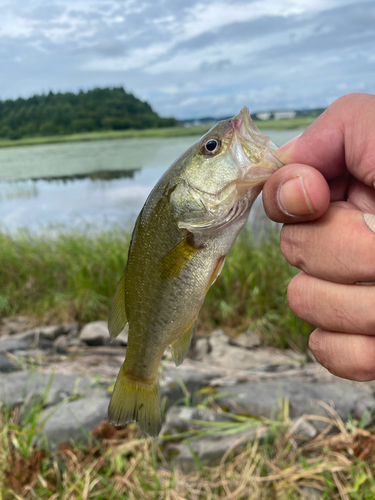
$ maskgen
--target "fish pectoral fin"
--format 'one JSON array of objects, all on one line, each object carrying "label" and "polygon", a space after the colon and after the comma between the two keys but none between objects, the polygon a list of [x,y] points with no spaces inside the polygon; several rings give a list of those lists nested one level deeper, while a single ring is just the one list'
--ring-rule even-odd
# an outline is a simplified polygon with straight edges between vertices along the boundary
[{"label": "fish pectoral fin", "polygon": [[153,383],[148,383],[128,378],[122,366],[118,376],[108,410],[108,415],[110,423],[117,425],[124,425],[129,422],[136,422],[139,428],[151,436],[155,437],[160,433],[162,422],[159,388],[157,380]]},{"label": "fish pectoral fin", "polygon": [[195,322],[185,330],[185,331],[175,342],[170,345],[172,356],[175,363],[176,367],[180,366],[184,360],[189,350],[194,331]]},{"label": "fish pectoral fin", "polygon": [[116,289],[115,294],[113,298],[110,310],[109,316],[108,327],[110,336],[113,341],[117,336],[118,336],[125,326],[127,322],[127,319],[125,305],[125,270]]},{"label": "fish pectoral fin", "polygon": [[159,264],[158,269],[159,274],[162,280],[168,280],[176,278],[197,253],[199,251],[200,247],[195,246],[194,241],[194,235],[190,232],[188,235],[175,245],[170,250]]}]

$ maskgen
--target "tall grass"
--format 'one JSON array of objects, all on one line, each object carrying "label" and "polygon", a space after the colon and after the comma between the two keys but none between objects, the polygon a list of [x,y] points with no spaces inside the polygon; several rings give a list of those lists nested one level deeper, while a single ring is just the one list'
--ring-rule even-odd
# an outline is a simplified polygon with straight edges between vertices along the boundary
[{"label": "tall grass", "polygon": [[[23,230],[14,235],[0,233],[0,315],[24,315],[44,318],[45,322],[75,320],[84,322],[107,318],[110,302],[126,261],[130,235],[121,228],[113,228],[99,233],[89,227],[80,231],[76,230],[53,229],[40,235]],[[199,317],[198,330],[204,332],[220,327],[226,329],[232,335],[249,328],[261,334],[267,345],[286,347],[293,343],[303,350],[310,330],[309,326],[295,318],[288,307],[286,299],[287,284],[296,271],[289,266],[280,253],[278,230],[272,230],[259,242],[249,230],[245,230],[241,234],[228,256],[223,271],[209,292]]]}]

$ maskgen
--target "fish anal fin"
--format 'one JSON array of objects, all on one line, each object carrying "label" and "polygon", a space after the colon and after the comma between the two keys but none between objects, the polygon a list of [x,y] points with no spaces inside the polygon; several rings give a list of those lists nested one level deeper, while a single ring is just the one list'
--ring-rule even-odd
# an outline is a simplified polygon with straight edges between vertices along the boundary
[{"label": "fish anal fin", "polygon": [[226,255],[222,256],[218,259],[213,272],[210,279],[204,292],[204,296],[205,296],[211,286],[213,285],[217,278],[220,274],[224,266]]},{"label": "fish anal fin", "polygon": [[127,318],[125,306],[125,270],[116,289],[115,294],[113,298],[110,310],[109,316],[108,327],[110,336],[113,341],[121,332],[125,326],[127,322]]},{"label": "fish anal fin", "polygon": [[175,363],[176,367],[180,366],[185,358],[189,350],[194,331],[195,322],[187,328],[184,332],[175,342],[170,345],[172,356]]},{"label": "fish anal fin", "polygon": [[168,280],[176,278],[198,252],[200,248],[194,245],[194,235],[190,233],[173,247],[167,254],[159,264],[158,269],[159,274],[163,280]]},{"label": "fish anal fin", "polygon": [[126,375],[125,371],[122,367],[119,373],[109,407],[108,412],[109,421],[116,425],[124,425],[129,422],[136,422],[139,428],[150,436],[155,437],[160,433],[162,423],[159,388],[157,380],[153,383],[134,380]]}]

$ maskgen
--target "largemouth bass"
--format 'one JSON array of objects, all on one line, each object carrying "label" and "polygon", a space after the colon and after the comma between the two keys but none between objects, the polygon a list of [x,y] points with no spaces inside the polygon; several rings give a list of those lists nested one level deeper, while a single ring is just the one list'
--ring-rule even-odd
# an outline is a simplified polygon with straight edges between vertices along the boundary
[{"label": "largemouth bass", "polygon": [[241,229],[247,221],[251,207],[266,180],[283,164],[272,154],[276,147],[252,122],[246,106],[236,117],[218,123],[175,162],[170,167],[154,187],[136,221],[129,250],[127,263],[113,300],[109,320],[109,331],[113,340],[129,322],[129,332],[126,358],[120,370],[109,407],[109,420],[118,426],[134,420],[141,429],[153,437],[159,434],[162,422],[158,381],[159,363],[166,348],[169,344],[176,366],[180,366],[188,351],[196,319],[207,292],[221,271],[226,256]]}]

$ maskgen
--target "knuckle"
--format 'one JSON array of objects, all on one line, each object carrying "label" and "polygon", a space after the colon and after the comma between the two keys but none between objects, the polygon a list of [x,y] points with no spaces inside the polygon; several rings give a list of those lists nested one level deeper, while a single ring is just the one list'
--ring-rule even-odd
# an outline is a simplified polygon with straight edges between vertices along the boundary
[{"label": "knuckle", "polygon": [[304,238],[303,223],[298,224],[288,224],[283,226],[280,237],[280,245],[281,251],[286,260],[293,266],[304,271],[306,268],[306,264],[305,260],[308,255],[308,247],[304,243]]},{"label": "knuckle", "polygon": [[290,308],[293,312],[297,316],[303,319],[305,315],[304,312],[306,308],[307,303],[306,299],[304,279],[303,273],[298,273],[290,282],[288,286],[287,293],[287,297],[288,303]]},{"label": "knuckle", "polygon": [[281,232],[280,239],[280,245],[281,251],[286,260],[291,264],[295,265],[297,249],[297,245],[295,231],[293,225],[289,224],[290,225],[284,225]]},{"label": "knuckle", "polygon": [[309,338],[309,347],[312,352],[317,360],[322,364],[323,364],[322,359],[322,353],[324,354],[325,350],[324,341],[323,342],[323,337],[320,335],[315,331],[313,332],[312,332]]}]

